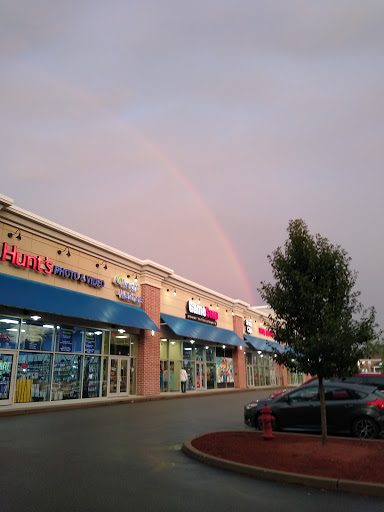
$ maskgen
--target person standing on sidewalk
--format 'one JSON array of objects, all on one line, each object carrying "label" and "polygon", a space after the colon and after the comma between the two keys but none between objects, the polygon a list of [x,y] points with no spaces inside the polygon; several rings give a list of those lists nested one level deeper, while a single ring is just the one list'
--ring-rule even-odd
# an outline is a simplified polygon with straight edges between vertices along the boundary
[{"label": "person standing on sidewalk", "polygon": [[180,375],[181,389],[182,393],[185,393],[186,391],[186,384],[188,377],[185,368],[181,368],[180,371]]}]

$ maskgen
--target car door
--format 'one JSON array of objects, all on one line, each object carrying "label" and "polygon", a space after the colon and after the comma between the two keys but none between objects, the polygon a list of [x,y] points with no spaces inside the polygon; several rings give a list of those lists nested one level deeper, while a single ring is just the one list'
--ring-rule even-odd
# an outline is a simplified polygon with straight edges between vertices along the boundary
[{"label": "car door", "polygon": [[325,386],[325,399],[327,422],[327,426],[330,431],[341,432],[349,432],[354,411],[359,407],[359,401],[363,396],[355,390],[346,386],[333,386],[330,384]]},{"label": "car door", "polygon": [[277,419],[279,428],[287,430],[301,430],[316,431],[320,429],[320,405],[318,389],[318,384],[312,386],[310,385],[301,387],[283,396],[274,404],[273,413]]}]

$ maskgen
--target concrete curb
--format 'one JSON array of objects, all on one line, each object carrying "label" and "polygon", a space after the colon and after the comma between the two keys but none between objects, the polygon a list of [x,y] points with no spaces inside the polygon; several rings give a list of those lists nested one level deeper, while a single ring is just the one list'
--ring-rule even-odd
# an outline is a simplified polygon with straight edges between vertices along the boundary
[{"label": "concrete curb", "polygon": [[214,467],[231,471],[255,478],[305,486],[315,488],[333,491],[345,492],[376,497],[384,497],[384,485],[380,484],[369,483],[314,476],[268,469],[262,467],[252,466],[223,459],[206,454],[198,450],[192,446],[192,440],[202,437],[203,434],[194,437],[184,442],[181,450],[188,456],[194,459]]}]

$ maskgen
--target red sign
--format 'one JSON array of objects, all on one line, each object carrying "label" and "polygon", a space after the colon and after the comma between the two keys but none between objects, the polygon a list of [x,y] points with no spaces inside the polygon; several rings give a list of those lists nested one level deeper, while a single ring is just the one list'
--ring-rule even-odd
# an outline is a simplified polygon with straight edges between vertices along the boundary
[{"label": "red sign", "polygon": [[22,363],[22,369],[27,369],[28,365],[28,363]]},{"label": "red sign", "polygon": [[266,336],[273,337],[273,333],[272,332],[268,330],[263,328],[259,328],[259,333]]},{"label": "red sign", "polygon": [[4,241],[3,245],[3,249],[1,259],[2,261],[6,261],[8,255],[8,261],[14,265],[22,267],[31,268],[40,272],[43,272],[50,275],[53,271],[53,262],[49,260],[49,257],[43,257],[39,254],[37,257],[21,253],[17,251],[17,246],[13,245],[12,251],[8,247],[8,243]]}]

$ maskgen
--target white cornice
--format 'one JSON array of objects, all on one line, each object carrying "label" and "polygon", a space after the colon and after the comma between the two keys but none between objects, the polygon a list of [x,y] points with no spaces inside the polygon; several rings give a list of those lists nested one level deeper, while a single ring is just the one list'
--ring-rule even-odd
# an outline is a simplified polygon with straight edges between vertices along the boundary
[{"label": "white cornice", "polygon": [[1,194],[0,195],[0,210],[2,210],[8,208],[13,205],[13,199],[8,197]]}]

